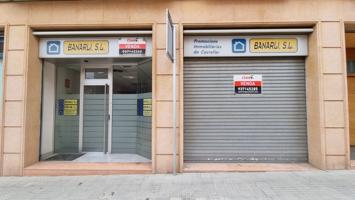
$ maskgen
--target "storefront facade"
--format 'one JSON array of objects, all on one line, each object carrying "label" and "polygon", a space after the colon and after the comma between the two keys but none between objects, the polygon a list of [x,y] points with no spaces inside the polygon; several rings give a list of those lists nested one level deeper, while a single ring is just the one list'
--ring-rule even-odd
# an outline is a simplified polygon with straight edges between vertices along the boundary
[{"label": "storefront facade", "polygon": [[[351,123],[348,95],[349,67],[347,72],[347,50],[355,22],[355,4],[352,0],[319,1],[145,1],[34,1],[0,4],[0,24],[4,33],[3,68],[2,83],[3,87],[0,138],[0,167],[2,176],[143,173],[171,173],[173,169],[173,123],[172,64],[166,54],[166,35],[165,12],[169,9],[177,28],[177,84],[178,88],[177,123],[178,128],[176,165],[178,172],[237,171],[269,171],[323,169],[351,169],[350,137]],[[105,161],[93,154],[84,161],[75,161],[71,156],[91,155],[90,153],[104,153]],[[58,159],[48,160],[56,155]]]}]

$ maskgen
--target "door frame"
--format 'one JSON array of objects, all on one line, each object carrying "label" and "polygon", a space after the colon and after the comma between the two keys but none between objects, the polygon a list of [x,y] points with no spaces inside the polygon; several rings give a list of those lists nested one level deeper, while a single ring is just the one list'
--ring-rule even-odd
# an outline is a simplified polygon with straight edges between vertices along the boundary
[{"label": "door frame", "polygon": [[[83,120],[84,98],[84,86],[102,86],[109,85],[108,113],[109,117],[108,122],[108,128],[107,132],[108,134],[107,149],[107,153],[111,154],[112,142],[112,92],[113,94],[112,81],[113,80],[112,71],[113,69],[112,64],[99,64],[91,63],[89,64],[85,63],[81,65],[80,74],[80,97],[79,126],[79,141],[78,150],[81,154],[83,146]],[[108,69],[108,78],[106,79],[85,79],[85,69],[89,69],[92,68],[104,68]]]}]

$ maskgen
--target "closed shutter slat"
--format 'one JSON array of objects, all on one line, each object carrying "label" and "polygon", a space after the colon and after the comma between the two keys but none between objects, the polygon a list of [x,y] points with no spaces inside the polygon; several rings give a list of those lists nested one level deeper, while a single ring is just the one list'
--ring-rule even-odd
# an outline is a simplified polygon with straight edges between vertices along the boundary
[{"label": "closed shutter slat", "polygon": [[[184,162],[261,162],[280,163],[307,162],[308,158],[307,135],[305,76],[305,63],[303,58],[252,58],[248,59],[193,59],[184,61]],[[262,94],[250,96],[246,95],[234,95],[233,76],[238,74],[262,74],[263,82]]]}]

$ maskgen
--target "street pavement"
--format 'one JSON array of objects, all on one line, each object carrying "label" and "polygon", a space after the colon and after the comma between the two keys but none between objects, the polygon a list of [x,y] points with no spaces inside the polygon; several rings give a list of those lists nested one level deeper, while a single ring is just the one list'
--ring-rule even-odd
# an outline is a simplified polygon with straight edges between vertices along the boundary
[{"label": "street pavement", "polygon": [[333,171],[316,171],[290,172],[268,172],[246,173],[191,173],[179,174],[175,176],[168,174],[134,175],[87,176],[37,177],[0,177],[0,200],[105,200],[222,200],[337,200],[355,200],[355,170]]}]

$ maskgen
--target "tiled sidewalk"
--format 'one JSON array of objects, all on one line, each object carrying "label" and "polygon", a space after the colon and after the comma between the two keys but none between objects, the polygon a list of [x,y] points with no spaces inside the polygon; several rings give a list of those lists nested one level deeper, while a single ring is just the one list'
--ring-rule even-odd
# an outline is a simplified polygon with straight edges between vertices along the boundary
[{"label": "tiled sidewalk", "polygon": [[0,200],[25,200],[29,199],[40,200],[129,200],[163,200],[167,199],[178,200],[205,200],[210,199],[227,200],[233,200],[237,199],[246,200],[294,200],[298,199],[313,200],[355,200],[355,170],[348,170],[346,171],[318,171],[296,172],[270,172],[248,173],[190,173],[180,174],[176,176],[159,174],[157,175],[125,175],[103,176],[83,176],[61,177],[0,177]]}]

